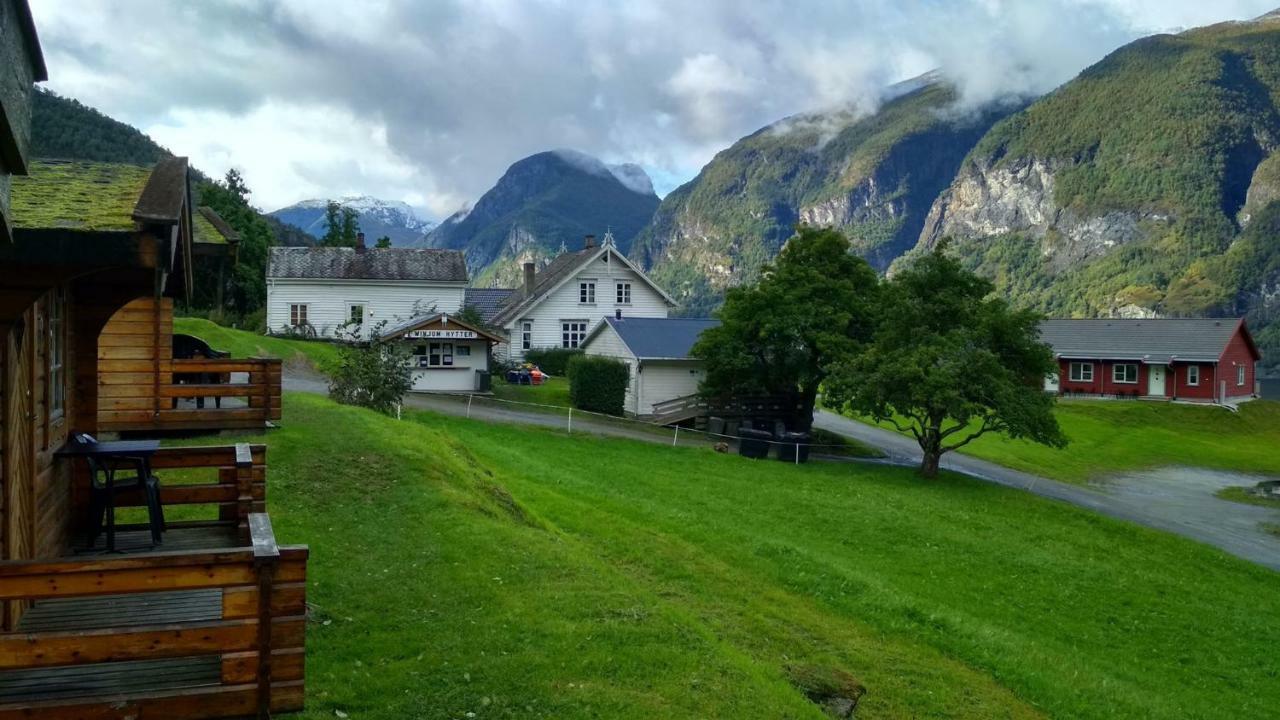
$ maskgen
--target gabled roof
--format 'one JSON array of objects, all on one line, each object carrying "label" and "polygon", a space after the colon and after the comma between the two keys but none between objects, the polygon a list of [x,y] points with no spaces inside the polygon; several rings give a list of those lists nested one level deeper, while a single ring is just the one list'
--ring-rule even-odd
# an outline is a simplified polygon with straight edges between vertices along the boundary
[{"label": "gabled roof", "polygon": [[1241,318],[1198,318],[1194,319],[1048,319],[1040,325],[1042,340],[1051,346],[1055,354],[1061,358],[1134,360],[1149,363],[1166,364],[1175,360],[1205,362],[1217,361],[1237,331],[1242,332],[1256,359],[1260,356]]},{"label": "gabled roof", "polygon": [[579,251],[562,253],[556,257],[544,268],[535,275],[532,293],[526,293],[523,288],[516,289],[501,310],[492,321],[499,326],[505,325],[529,310],[571,278],[578,271],[609,252],[642,280],[660,294],[668,304],[674,306],[675,302],[665,291],[651,280],[612,245],[607,244],[598,247],[588,248]]},{"label": "gabled roof", "polygon": [[495,342],[504,342],[503,338],[497,336],[490,332],[472,325],[446,313],[431,313],[431,314],[418,317],[396,325],[384,331],[380,335],[381,340],[397,337],[419,330],[427,330],[433,325],[445,326],[452,325],[474,332],[479,336]]},{"label": "gabled roof", "polygon": [[319,279],[350,280],[466,282],[467,270],[462,252],[457,250],[394,248],[374,248],[358,251],[354,248],[310,247],[272,247],[270,252],[267,276],[272,279]]},{"label": "gabled roof", "polygon": [[690,359],[690,351],[702,333],[709,328],[719,326],[720,320],[704,318],[676,318],[606,317],[605,322],[598,325],[582,344],[586,346],[607,326],[614,330],[631,353],[639,360],[677,360]]},{"label": "gabled roof", "polygon": [[516,291],[512,289],[488,288],[466,288],[464,299],[464,306],[474,307],[486,323],[491,322],[505,304]]},{"label": "gabled roof", "polygon": [[221,245],[239,243],[240,235],[226,223],[220,215],[210,207],[201,205],[193,215],[193,236],[196,243],[211,245]]}]

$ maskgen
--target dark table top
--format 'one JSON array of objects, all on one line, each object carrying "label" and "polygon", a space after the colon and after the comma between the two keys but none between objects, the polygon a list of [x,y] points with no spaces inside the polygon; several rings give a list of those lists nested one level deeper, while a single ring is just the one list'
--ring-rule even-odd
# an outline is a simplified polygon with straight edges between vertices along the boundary
[{"label": "dark table top", "polygon": [[160,440],[135,440],[133,441],[111,441],[91,443],[70,442],[57,452],[56,456],[67,457],[93,456],[98,457],[129,456],[147,456],[155,453],[160,447]]}]

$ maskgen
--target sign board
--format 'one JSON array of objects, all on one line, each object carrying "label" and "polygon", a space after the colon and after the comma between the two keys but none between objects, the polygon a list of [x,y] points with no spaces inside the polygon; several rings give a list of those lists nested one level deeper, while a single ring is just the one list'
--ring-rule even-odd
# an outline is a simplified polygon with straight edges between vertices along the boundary
[{"label": "sign board", "polygon": [[404,337],[412,339],[461,339],[465,340],[478,339],[476,331],[466,330],[432,329],[418,330],[406,333]]}]

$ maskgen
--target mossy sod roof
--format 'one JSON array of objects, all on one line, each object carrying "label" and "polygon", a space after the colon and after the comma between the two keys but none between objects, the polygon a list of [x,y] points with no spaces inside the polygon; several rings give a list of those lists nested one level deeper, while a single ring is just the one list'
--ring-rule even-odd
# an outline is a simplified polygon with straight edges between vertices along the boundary
[{"label": "mossy sod roof", "polygon": [[39,161],[30,164],[29,175],[13,177],[11,204],[14,227],[22,229],[62,229],[86,231],[133,231],[135,224],[132,214],[151,173],[151,169],[134,165],[80,161]]},{"label": "mossy sod roof", "polygon": [[227,244],[227,239],[202,212],[197,212],[192,214],[193,237],[195,242],[205,244]]}]

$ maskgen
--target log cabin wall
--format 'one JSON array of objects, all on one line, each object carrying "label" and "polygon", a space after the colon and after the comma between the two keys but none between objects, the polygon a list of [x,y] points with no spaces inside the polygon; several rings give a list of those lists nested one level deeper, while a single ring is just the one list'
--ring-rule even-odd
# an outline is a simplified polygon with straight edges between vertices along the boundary
[{"label": "log cabin wall", "polygon": [[170,402],[168,398],[162,398],[160,388],[172,384],[171,362],[172,354],[173,302],[170,298],[143,297],[132,301],[116,312],[103,328],[98,340],[97,419],[101,427],[153,422],[158,412]]}]

